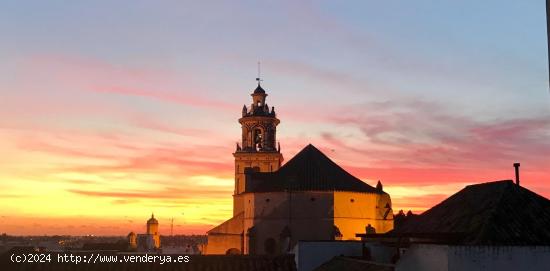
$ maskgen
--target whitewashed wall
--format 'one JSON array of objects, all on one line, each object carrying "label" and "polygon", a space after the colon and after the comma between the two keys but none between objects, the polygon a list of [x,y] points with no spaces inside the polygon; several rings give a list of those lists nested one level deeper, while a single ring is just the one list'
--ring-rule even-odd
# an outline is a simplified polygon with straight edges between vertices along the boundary
[{"label": "whitewashed wall", "polygon": [[399,261],[396,264],[395,271],[448,271],[448,246],[436,245],[412,245],[401,257]]},{"label": "whitewashed wall", "polygon": [[360,241],[299,241],[297,245],[294,248],[295,260],[298,271],[308,271],[312,270],[336,256],[362,256],[362,245]]},{"label": "whitewashed wall", "polygon": [[483,246],[479,247],[457,246],[449,248],[449,271],[468,270],[500,270],[504,271],[509,270],[526,270],[535,271],[542,270],[546,271],[550,270],[550,247],[489,247]]},{"label": "whitewashed wall", "polygon": [[420,270],[433,271],[431,270],[458,271],[483,271],[487,270],[512,271],[520,270],[541,271],[546,271],[550,270],[550,247],[538,247],[532,246],[528,247],[514,246],[456,246],[434,245],[413,245],[402,256],[396,266],[396,271]]}]

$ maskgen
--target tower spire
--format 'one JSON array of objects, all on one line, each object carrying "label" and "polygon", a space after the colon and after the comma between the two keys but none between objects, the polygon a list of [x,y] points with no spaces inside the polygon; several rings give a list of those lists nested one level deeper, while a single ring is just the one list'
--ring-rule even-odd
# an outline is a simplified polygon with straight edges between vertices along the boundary
[{"label": "tower spire", "polygon": [[258,86],[260,86],[261,81],[264,81],[261,78],[261,64],[259,60],[257,63],[257,76],[256,81],[258,82]]}]

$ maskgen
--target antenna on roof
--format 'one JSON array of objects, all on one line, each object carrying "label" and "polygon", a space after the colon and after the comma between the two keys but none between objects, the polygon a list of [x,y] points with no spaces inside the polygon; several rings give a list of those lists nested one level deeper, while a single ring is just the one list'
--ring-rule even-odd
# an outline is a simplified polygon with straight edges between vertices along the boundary
[{"label": "antenna on roof", "polygon": [[257,70],[258,72],[256,80],[258,82],[258,86],[259,86],[261,81],[264,81],[261,78],[261,64],[259,60],[257,63]]},{"label": "antenna on roof", "polygon": [[516,185],[518,186],[520,185],[519,172],[520,163],[517,162],[513,164],[515,169],[515,173]]},{"label": "antenna on roof", "polygon": [[174,223],[173,225],[174,221],[174,219],[172,216],[171,221],[171,231],[170,236],[173,236],[173,227]]}]

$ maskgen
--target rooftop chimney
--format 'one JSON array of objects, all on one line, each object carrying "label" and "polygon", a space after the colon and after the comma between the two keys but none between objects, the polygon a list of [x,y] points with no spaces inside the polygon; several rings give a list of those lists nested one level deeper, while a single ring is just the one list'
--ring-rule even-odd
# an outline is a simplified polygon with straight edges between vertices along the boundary
[{"label": "rooftop chimney", "polygon": [[516,185],[518,186],[520,185],[519,172],[520,163],[516,163],[518,162],[514,163],[513,165],[515,169],[515,177]]}]

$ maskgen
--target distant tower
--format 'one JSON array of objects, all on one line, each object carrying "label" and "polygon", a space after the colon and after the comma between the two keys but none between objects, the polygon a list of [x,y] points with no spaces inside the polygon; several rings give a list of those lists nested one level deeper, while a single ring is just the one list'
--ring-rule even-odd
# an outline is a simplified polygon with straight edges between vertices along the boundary
[{"label": "distant tower", "polygon": [[128,239],[128,244],[130,249],[132,249],[132,250],[137,248],[137,236],[134,232],[130,232],[127,237]]},{"label": "distant tower", "polygon": [[280,122],[276,115],[274,107],[269,108],[266,102],[267,94],[260,84],[261,79],[257,77],[258,85],[251,95],[252,97],[252,104],[248,107],[244,105],[242,111],[242,117],[238,120],[242,128],[242,136],[241,145],[237,144],[237,148],[234,154],[235,160],[235,179],[234,202],[234,215],[238,214],[244,210],[243,203],[239,195],[245,190],[245,169],[250,169],[261,172],[270,172],[277,171],[281,165],[283,158],[280,149],[276,143],[276,127]]},{"label": "distant tower", "polygon": [[159,225],[157,219],[154,218],[154,214],[152,214],[151,218],[147,221],[146,228],[146,234],[152,235],[154,242],[154,246],[155,248],[159,248],[160,246],[160,236],[158,232],[158,227]]}]

